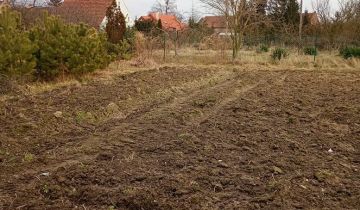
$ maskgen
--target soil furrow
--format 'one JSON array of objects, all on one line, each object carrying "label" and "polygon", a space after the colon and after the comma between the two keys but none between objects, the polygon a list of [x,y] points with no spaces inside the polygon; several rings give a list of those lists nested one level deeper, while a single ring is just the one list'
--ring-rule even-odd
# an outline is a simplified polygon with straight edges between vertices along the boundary
[{"label": "soil furrow", "polygon": [[[293,71],[248,71],[232,69],[181,69],[190,67],[180,67],[141,72],[115,79],[110,83],[95,82],[80,88],[67,88],[41,94],[28,99],[8,101],[4,104],[6,116],[0,115],[3,127],[0,145],[0,209],[195,209],[325,209],[356,209],[360,204],[359,148],[360,114],[360,76],[359,72]],[[122,115],[102,115],[109,103],[115,103]],[[98,121],[79,115],[79,111],[93,115]],[[63,111],[63,118],[57,118],[52,115],[57,110]],[[30,134],[38,129],[38,135]]]}]

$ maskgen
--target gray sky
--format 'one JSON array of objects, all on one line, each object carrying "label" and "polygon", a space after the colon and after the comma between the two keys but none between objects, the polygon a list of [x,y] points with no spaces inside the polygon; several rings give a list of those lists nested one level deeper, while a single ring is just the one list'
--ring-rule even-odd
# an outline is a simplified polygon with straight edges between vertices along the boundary
[{"label": "gray sky", "polygon": [[[144,15],[145,15],[149,12],[156,1],[157,0],[124,0],[124,1],[128,8],[130,14],[134,17],[138,17]],[[192,8],[192,0],[177,0],[177,3],[178,9],[185,17],[189,16]],[[201,4],[200,4],[199,0],[194,0],[194,4],[197,8],[201,8]]]},{"label": "gray sky", "polygon": [[[146,15],[152,7],[156,1],[157,0],[124,0],[127,6],[130,13],[133,18],[138,17],[142,15]],[[177,0],[178,10],[187,18],[190,14],[192,6],[192,0]],[[199,13],[201,13],[197,15],[201,16],[204,14],[208,13],[203,7],[199,0],[193,0],[195,6]],[[304,10],[307,9],[312,12],[312,1],[314,0],[304,0]],[[333,7],[336,7],[337,3],[337,0],[330,0]]]}]

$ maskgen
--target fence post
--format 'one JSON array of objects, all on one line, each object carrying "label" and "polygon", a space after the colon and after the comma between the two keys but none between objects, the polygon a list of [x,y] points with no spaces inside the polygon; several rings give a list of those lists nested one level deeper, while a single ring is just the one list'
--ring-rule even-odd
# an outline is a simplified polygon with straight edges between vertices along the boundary
[{"label": "fence post", "polygon": [[176,30],[175,44],[175,56],[178,56],[177,50],[178,40],[178,31]]},{"label": "fence post", "polygon": [[164,36],[163,41],[163,45],[164,49],[163,54],[163,61],[167,60],[166,59],[166,34],[167,33],[163,32],[163,38]]},{"label": "fence post", "polygon": [[318,33],[316,32],[315,36],[314,47],[315,51],[314,56],[314,64],[316,61],[316,57],[318,52],[317,51],[317,45]]}]

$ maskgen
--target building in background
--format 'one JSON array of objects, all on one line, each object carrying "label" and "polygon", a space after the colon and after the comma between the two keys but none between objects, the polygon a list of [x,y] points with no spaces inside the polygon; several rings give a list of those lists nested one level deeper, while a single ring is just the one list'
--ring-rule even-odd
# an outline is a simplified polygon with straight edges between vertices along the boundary
[{"label": "building in background", "polygon": [[[82,22],[90,25],[96,28],[104,28],[107,22],[106,17],[106,12],[108,7],[112,4],[113,0],[65,0],[60,6],[51,8],[48,9],[51,14],[58,15],[67,21],[74,23],[78,23]],[[132,22],[129,13],[123,0],[117,0],[117,3],[126,19],[127,24],[131,26]]]},{"label": "building in background", "polygon": [[[106,12],[109,6],[112,4],[113,0],[65,0],[57,6],[52,6],[43,2],[43,0],[40,4],[40,0],[38,4],[29,6],[28,4],[17,4],[18,9],[26,12],[22,12],[24,20],[28,22],[34,21],[43,11],[47,11],[53,15],[59,16],[67,22],[72,23],[84,23],[95,28],[100,29],[105,28],[107,22],[106,17]],[[116,0],[117,4],[120,8],[126,20],[128,26],[132,25],[133,22],[126,6],[123,0]],[[29,1],[21,0],[25,3]]]},{"label": "building in background", "polygon": [[141,16],[137,21],[149,21],[154,23],[155,24],[161,23],[161,26],[163,30],[168,31],[181,31],[185,29],[186,27],[186,25],[179,20],[178,19],[175,15],[170,15],[162,14],[158,12],[152,12],[145,16]]},{"label": "building in background", "polygon": [[302,13],[303,18],[304,22],[304,25],[308,25],[313,26],[319,25],[320,23],[317,13],[315,12],[309,13],[306,9],[305,13]]},{"label": "building in background", "polygon": [[198,21],[205,26],[210,28],[213,29],[214,33],[218,35],[229,35],[229,33],[227,21],[225,16],[206,16],[200,19],[202,20]]}]

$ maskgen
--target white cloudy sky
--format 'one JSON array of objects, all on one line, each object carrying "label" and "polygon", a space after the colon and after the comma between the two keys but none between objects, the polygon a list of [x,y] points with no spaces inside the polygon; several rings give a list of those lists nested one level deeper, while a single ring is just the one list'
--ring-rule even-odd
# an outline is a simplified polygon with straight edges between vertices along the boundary
[{"label": "white cloudy sky", "polygon": [[[133,18],[143,15],[147,14],[148,12],[156,1],[157,0],[124,0],[127,6],[130,13]],[[192,2],[193,2],[200,14],[198,15],[209,13],[203,7],[199,0],[177,0],[177,3],[179,11],[183,13],[185,17],[189,16],[192,6]],[[310,11],[312,10],[312,1],[314,0],[304,0],[304,10],[307,9]],[[331,0],[331,3],[335,8],[337,4],[337,0]]]}]

